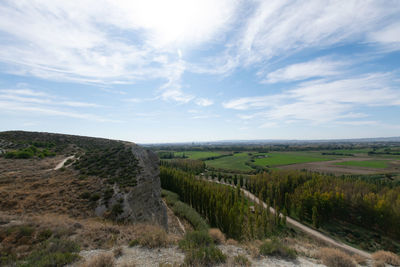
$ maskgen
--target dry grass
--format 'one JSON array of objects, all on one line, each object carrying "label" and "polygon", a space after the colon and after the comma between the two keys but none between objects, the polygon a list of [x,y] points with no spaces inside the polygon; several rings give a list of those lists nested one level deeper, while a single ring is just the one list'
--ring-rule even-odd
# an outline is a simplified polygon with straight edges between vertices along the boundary
[{"label": "dry grass", "polygon": [[228,239],[226,242],[227,246],[228,245],[238,246],[239,243],[237,243],[239,242],[233,239]]},{"label": "dry grass", "polygon": [[352,255],[353,258],[357,263],[358,264],[362,266],[366,266],[368,263],[367,259],[358,254],[356,254]]},{"label": "dry grass", "polygon": [[162,227],[154,225],[148,225],[142,224],[144,225],[138,225],[137,227],[139,231],[141,234],[136,238],[139,244],[142,246],[150,248],[163,247],[167,247],[170,243],[168,236],[166,232]]},{"label": "dry grass", "polygon": [[81,265],[80,267],[113,267],[115,264],[114,256],[110,253],[105,253],[107,252],[96,255]]},{"label": "dry grass", "polygon": [[376,264],[377,263],[383,263],[390,264],[394,266],[400,266],[400,257],[394,253],[392,252],[380,250],[372,254],[372,257]]},{"label": "dry grass", "polygon": [[260,257],[261,256],[259,247],[260,247],[262,243],[263,242],[259,240],[256,240],[249,242],[245,244],[246,249],[251,256],[251,257],[255,259]]},{"label": "dry grass", "polygon": [[122,256],[123,254],[123,248],[119,246],[113,249],[113,254],[115,258],[118,258]]},{"label": "dry grass", "polygon": [[319,253],[320,257],[325,265],[329,267],[355,267],[357,266],[354,261],[352,257],[342,251],[338,249],[330,248],[322,248]]},{"label": "dry grass", "polygon": [[217,228],[212,228],[210,229],[209,230],[209,234],[213,240],[215,244],[224,244],[226,240],[225,235]]}]

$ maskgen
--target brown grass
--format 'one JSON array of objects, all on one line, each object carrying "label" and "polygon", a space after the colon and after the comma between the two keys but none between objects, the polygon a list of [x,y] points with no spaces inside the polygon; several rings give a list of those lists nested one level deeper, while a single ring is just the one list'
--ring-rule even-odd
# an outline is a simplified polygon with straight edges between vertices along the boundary
[{"label": "brown grass", "polygon": [[91,258],[80,266],[81,267],[113,267],[115,264],[114,256],[110,253],[106,253],[106,252],[97,255]]},{"label": "brown grass", "polygon": [[372,254],[372,257],[375,262],[379,262],[393,265],[394,266],[400,266],[400,257],[394,253],[392,252],[380,250]]},{"label": "brown grass", "polygon": [[119,246],[113,249],[113,254],[115,258],[118,258],[122,256],[123,254],[123,248]]},{"label": "brown grass", "polygon": [[358,264],[362,266],[364,266],[368,264],[367,259],[358,254],[356,254],[352,255],[353,258],[357,263]]},{"label": "brown grass", "polygon": [[239,242],[238,244],[238,241],[235,240],[230,238],[230,239],[227,240],[226,243],[228,245],[238,246]]},{"label": "brown grass", "polygon": [[163,247],[167,247],[170,243],[168,236],[166,232],[162,227],[154,225],[147,225],[143,224],[143,225],[136,226],[140,229],[140,234],[137,238],[138,241],[140,245],[146,247],[150,248]]},{"label": "brown grass", "polygon": [[209,234],[216,244],[224,244],[226,240],[225,235],[217,228],[213,228],[209,229]]},{"label": "brown grass", "polygon": [[352,257],[342,251],[338,249],[332,248],[322,248],[319,254],[322,261],[326,266],[331,267],[356,267],[356,265]]}]

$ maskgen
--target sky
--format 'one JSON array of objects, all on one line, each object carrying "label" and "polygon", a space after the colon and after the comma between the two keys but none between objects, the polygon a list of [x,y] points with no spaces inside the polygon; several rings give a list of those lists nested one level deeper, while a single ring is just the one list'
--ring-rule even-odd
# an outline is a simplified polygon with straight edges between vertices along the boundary
[{"label": "sky", "polygon": [[245,1],[233,0],[148,0],[144,1],[102,0],[57,1],[51,0],[2,0],[0,4],[0,131],[17,130],[52,132],[111,138],[142,143],[193,142],[227,140],[286,139],[332,139],[400,136],[400,1],[372,0]]}]

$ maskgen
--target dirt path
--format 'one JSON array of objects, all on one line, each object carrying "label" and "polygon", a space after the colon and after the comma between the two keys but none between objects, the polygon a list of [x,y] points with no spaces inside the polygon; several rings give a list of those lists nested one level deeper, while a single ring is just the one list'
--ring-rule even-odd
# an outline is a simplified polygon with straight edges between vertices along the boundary
[{"label": "dirt path", "polygon": [[66,161],[70,160],[68,159],[72,159],[76,156],[72,155],[74,156],[70,156],[66,158],[59,163],[57,165],[53,170],[57,170],[63,167]]},{"label": "dirt path", "polygon": [[[351,253],[357,254],[367,258],[371,258],[371,254],[343,243],[335,240],[329,237],[324,234],[313,229],[289,217],[286,217],[286,223],[305,232],[312,236],[329,244],[343,249]],[[255,202],[262,205],[265,209],[268,207],[266,203],[260,200],[254,195],[241,187],[241,191],[245,194],[246,197]],[[218,183],[234,187],[236,186],[230,184],[224,183],[218,181],[203,179],[207,181]],[[271,207],[269,207],[270,212],[275,215],[275,210]],[[280,217],[284,215],[280,213]]]}]

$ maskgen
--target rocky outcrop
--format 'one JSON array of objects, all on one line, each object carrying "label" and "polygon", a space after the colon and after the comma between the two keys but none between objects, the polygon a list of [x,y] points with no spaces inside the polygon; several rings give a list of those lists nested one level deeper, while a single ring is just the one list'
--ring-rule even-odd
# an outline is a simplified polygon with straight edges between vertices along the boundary
[{"label": "rocky outcrop", "polygon": [[[115,219],[120,220],[134,222],[142,222],[158,224],[167,229],[168,224],[167,215],[167,210],[161,198],[161,187],[159,175],[159,160],[157,155],[151,151],[134,144],[128,144],[131,146],[132,156],[138,160],[139,173],[136,177],[137,185],[129,190],[119,188],[119,186],[115,183],[113,188],[114,193],[107,206],[103,204],[96,208],[96,215],[103,216],[108,213],[112,212],[113,207],[120,205],[123,211],[117,215]],[[103,201],[99,201],[99,203],[104,203]]]},{"label": "rocky outcrop", "polygon": [[142,169],[137,177],[137,184],[127,195],[125,199],[125,213],[129,219],[140,222],[141,221],[148,221],[160,224],[165,228],[167,228],[167,210],[161,198],[161,185],[159,175],[159,160],[157,155],[153,152],[149,150],[146,150],[136,145],[132,145],[132,152],[139,161],[139,167]]}]

